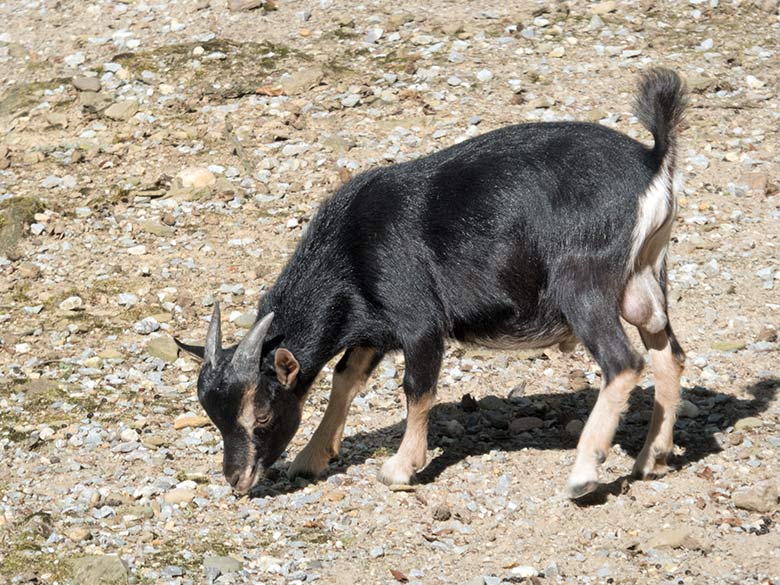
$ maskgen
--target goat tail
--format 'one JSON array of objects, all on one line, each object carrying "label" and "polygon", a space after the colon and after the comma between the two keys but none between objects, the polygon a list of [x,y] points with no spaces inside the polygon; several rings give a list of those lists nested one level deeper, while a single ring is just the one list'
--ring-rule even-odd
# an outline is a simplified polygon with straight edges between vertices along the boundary
[{"label": "goat tail", "polygon": [[688,100],[688,94],[684,83],[676,72],[663,68],[653,68],[644,73],[640,79],[637,97],[634,109],[636,116],[642,124],[646,128],[652,133],[654,140],[654,146],[652,152],[660,167],[670,154],[673,162],[679,128],[683,119]]}]

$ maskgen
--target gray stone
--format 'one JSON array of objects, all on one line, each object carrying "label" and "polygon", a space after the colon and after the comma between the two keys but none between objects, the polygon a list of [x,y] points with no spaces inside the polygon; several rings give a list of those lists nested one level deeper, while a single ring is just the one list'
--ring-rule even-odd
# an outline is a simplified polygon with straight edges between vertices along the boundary
[{"label": "gray stone", "polygon": [[450,519],[452,515],[450,508],[448,506],[439,504],[435,507],[432,512],[432,516],[434,520],[439,521],[446,521]]},{"label": "gray stone", "polygon": [[453,419],[446,422],[444,426],[444,431],[447,436],[455,438],[464,435],[464,428],[462,424],[458,421]]},{"label": "gray stone", "polygon": [[49,175],[41,181],[40,186],[46,189],[51,189],[61,187],[63,182],[61,178],[54,175]]},{"label": "gray stone", "polygon": [[37,280],[41,275],[41,269],[37,265],[30,262],[23,262],[18,265],[17,269],[17,273],[20,277],[33,280]]},{"label": "gray stone", "polygon": [[704,550],[707,548],[694,537],[689,529],[684,527],[680,527],[659,532],[651,538],[643,548],[643,550],[647,550],[651,548],[681,548],[693,550]]},{"label": "gray stone", "polygon": [[152,317],[148,317],[134,323],[133,328],[136,332],[142,335],[147,335],[155,331],[159,330],[160,326],[158,321]]},{"label": "gray stone", "polygon": [[347,107],[353,107],[357,105],[360,101],[360,96],[356,94],[350,94],[341,100],[342,106]]},{"label": "gray stone", "polygon": [[192,501],[197,493],[194,490],[186,488],[175,488],[164,494],[163,499],[166,503],[185,505]]},{"label": "gray stone", "polygon": [[179,356],[179,349],[175,342],[169,336],[165,335],[150,340],[146,345],[146,353],[152,356],[160,359],[165,362],[171,363],[176,361]]},{"label": "gray stone", "polygon": [[541,428],[544,424],[543,420],[536,417],[523,417],[512,420],[509,426],[510,432],[514,433],[525,432],[536,429]]},{"label": "gray stone", "polygon": [[123,101],[117,102],[108,107],[104,112],[105,116],[113,120],[120,121],[127,121],[138,112],[138,103],[133,100],[125,100]]},{"label": "gray stone", "polygon": [[778,508],[778,501],[780,498],[780,493],[778,493],[778,487],[768,482],[765,482],[748,488],[744,488],[733,493],[732,499],[736,507],[747,510],[763,513],[768,513]]},{"label": "gray stone", "polygon": [[612,0],[607,0],[590,6],[590,13],[596,15],[606,14],[612,12],[616,11],[618,6],[616,2]]},{"label": "gray stone", "polygon": [[147,220],[140,222],[139,226],[145,231],[151,234],[161,237],[170,237],[176,234],[173,228],[155,220]]},{"label": "gray stone", "polygon": [[161,572],[162,575],[168,578],[179,577],[183,575],[183,570],[180,566],[170,565],[163,568]]},{"label": "gray stone", "polygon": [[236,326],[243,328],[249,328],[253,326],[257,319],[257,315],[256,310],[252,309],[245,312],[236,318],[233,322]]},{"label": "gray stone", "polygon": [[763,421],[756,417],[747,417],[737,421],[734,426],[734,429],[739,431],[744,430],[756,428],[763,426]]},{"label": "gray stone", "polygon": [[552,561],[544,570],[544,578],[550,579],[559,575],[560,573],[559,567],[556,561]]},{"label": "gray stone", "polygon": [[65,64],[71,67],[75,67],[84,63],[85,61],[85,56],[83,52],[79,52],[66,56],[64,59]]},{"label": "gray stone", "polygon": [[282,155],[287,156],[296,156],[300,154],[304,153],[309,149],[309,145],[302,143],[297,144],[288,144],[283,147],[282,151]]},{"label": "gray stone", "polygon": [[128,580],[127,570],[120,558],[116,555],[88,555],[70,560],[69,562],[71,573],[70,578],[73,583],[96,585],[115,585],[126,584]]},{"label": "gray stone", "polygon": [[260,7],[265,4],[265,0],[228,0],[228,6],[229,10],[235,12],[252,10]]},{"label": "gray stone", "polygon": [[322,80],[325,75],[321,66],[314,66],[297,72],[285,77],[280,80],[280,85],[285,94],[292,95],[306,91],[318,85]]},{"label": "gray stone", "polygon": [[487,410],[483,415],[490,425],[498,429],[507,429],[509,426],[509,413],[495,410]]},{"label": "gray stone", "polygon": [[117,301],[120,305],[125,306],[131,306],[135,305],[138,301],[138,297],[134,294],[130,293],[120,293],[117,297]]},{"label": "gray stone", "polygon": [[500,398],[492,395],[488,395],[479,400],[479,407],[485,410],[503,410],[507,408],[506,402]]},{"label": "gray stone", "polygon": [[100,80],[96,77],[90,77],[80,76],[72,78],[72,83],[74,87],[80,91],[89,92],[99,92],[101,88],[101,84]]},{"label": "gray stone", "polygon": [[83,305],[83,300],[78,296],[71,296],[62,301],[59,305],[59,308],[64,311],[75,311],[80,309]]},{"label": "gray stone", "polygon": [[700,410],[696,405],[691,402],[687,400],[682,400],[678,408],[678,413],[680,417],[685,418],[696,418],[699,414]]},{"label": "gray stone", "polygon": [[578,437],[581,433],[584,427],[584,423],[580,420],[574,419],[568,422],[565,429],[568,434],[574,437]]},{"label": "gray stone", "polygon": [[364,38],[364,42],[370,44],[374,44],[382,37],[384,32],[382,28],[371,28],[367,33]]},{"label": "gray stone", "polygon": [[206,556],[204,560],[203,566],[207,581],[211,582],[221,575],[238,572],[242,569],[242,563],[238,560],[228,556]]}]

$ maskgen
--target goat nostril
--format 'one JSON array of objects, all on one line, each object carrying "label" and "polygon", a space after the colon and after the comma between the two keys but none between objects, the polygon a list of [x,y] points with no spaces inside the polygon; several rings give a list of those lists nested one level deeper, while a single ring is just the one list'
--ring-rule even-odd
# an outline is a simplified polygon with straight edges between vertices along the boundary
[{"label": "goat nostril", "polygon": [[241,474],[240,469],[232,472],[224,474],[229,484],[234,487],[239,481]]}]

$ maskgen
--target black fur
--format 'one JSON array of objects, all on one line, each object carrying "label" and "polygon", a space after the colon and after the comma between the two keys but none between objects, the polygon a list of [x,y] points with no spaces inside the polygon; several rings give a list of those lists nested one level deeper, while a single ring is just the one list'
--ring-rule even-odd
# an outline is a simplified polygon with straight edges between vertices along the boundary
[{"label": "black fur", "polygon": [[628,136],[599,125],[584,123],[544,123],[519,125],[496,130],[421,159],[362,173],[322,204],[289,263],[259,306],[259,315],[276,312],[270,331],[286,336],[283,345],[291,349],[301,363],[301,389],[308,387],[324,363],[340,351],[355,346],[372,346],[383,352],[414,347],[426,346],[436,359],[439,340],[448,337],[467,340],[507,337],[545,347],[575,334],[587,345],[609,379],[623,369],[640,367],[641,361],[621,335],[617,307],[623,289],[638,201],[658,171],[680,119],[684,102],[680,81],[673,72],[653,70],[643,79],[637,113],[659,140],[651,150]]},{"label": "black fur", "polygon": [[[671,71],[653,70],[642,79],[636,114],[655,137],[652,149],[607,127],[586,123],[543,123],[518,125],[499,129],[414,161],[368,171],[354,178],[321,206],[279,278],[260,303],[259,316],[276,313],[267,336],[291,351],[301,365],[296,384],[289,390],[301,401],[325,363],[342,351],[358,346],[375,348],[379,357],[388,351],[403,350],[406,363],[404,389],[411,401],[434,390],[446,339],[507,341],[541,348],[576,337],[583,342],[599,364],[607,382],[624,370],[641,368],[642,358],[633,350],[620,323],[619,307],[630,269],[630,251],[639,202],[672,150],[685,103],[681,80]],[[275,351],[267,347],[258,376],[271,377]],[[258,401],[275,399],[272,392]]]},{"label": "black fur", "polygon": [[654,155],[659,162],[667,155],[674,144],[677,129],[683,121],[684,113],[688,103],[686,90],[679,76],[673,71],[658,68],[650,70],[642,77],[635,105],[635,114],[640,121],[653,135],[655,144],[653,150]]}]

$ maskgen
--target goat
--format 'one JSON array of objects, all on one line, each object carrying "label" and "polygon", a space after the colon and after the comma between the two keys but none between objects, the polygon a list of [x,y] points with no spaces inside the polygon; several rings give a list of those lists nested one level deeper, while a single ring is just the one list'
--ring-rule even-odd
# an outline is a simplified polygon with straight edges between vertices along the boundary
[{"label": "goat", "polygon": [[239,494],[250,491],[281,454],[297,431],[306,394],[325,363],[344,351],[334,370],[332,391],[324,417],[311,440],[289,466],[289,476],[319,476],[338,453],[349,405],[387,351],[402,350],[405,361],[403,387],[407,401],[407,424],[398,452],[383,463],[378,477],[386,484],[408,484],[426,463],[428,414],[435,401],[436,387],[447,338],[489,346],[535,348],[581,341],[603,371],[598,400],[582,432],[567,487],[570,498],[579,498],[598,488],[598,466],[604,461],[622,412],[643,368],[643,358],[633,349],[619,318],[637,327],[650,354],[655,377],[655,404],[647,438],[633,469],[642,479],[664,473],[672,446],[684,354],[672,330],[667,313],[665,260],[676,209],[673,182],[678,134],[687,99],[685,88],[676,72],[654,68],[641,77],[634,113],[654,138],[653,148],[598,124],[573,122],[521,124],[494,130],[420,159],[362,172],[323,202],[275,284],[260,301],[257,321],[238,345],[222,349],[219,305],[215,305],[204,347],[179,343],[180,348],[203,360],[197,384],[199,400],[224,439],[224,476]]}]

